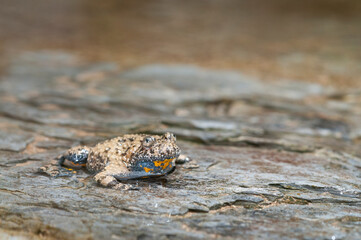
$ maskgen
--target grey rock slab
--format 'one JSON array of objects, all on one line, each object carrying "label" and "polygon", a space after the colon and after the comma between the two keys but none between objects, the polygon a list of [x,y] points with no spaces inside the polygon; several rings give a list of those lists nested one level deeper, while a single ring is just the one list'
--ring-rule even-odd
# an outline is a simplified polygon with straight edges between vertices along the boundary
[{"label": "grey rock slab", "polygon": [[198,119],[194,118],[194,119],[187,117],[188,118],[177,117],[171,116],[173,117],[167,117],[162,118],[162,123],[166,124],[168,128],[171,127],[184,128],[188,130],[193,129],[202,130],[207,132],[220,131],[227,133],[228,132],[237,132],[243,135],[256,135],[254,136],[264,135],[265,133],[264,129],[255,127],[250,124],[246,124],[238,120],[234,121],[217,119],[204,119],[200,118]]},{"label": "grey rock slab", "polygon": [[170,128],[158,129],[149,132],[156,134],[163,134],[166,132],[172,132],[177,136],[180,138],[194,141],[198,141],[206,143],[213,142],[221,141],[228,138],[233,137],[234,137],[240,133],[235,131],[234,132],[228,131],[227,132],[223,131],[205,131],[193,129],[189,129],[173,127],[168,127]]},{"label": "grey rock slab", "polygon": [[[263,83],[253,77],[247,76],[239,72],[233,71],[210,70],[188,65],[148,65],[131,70],[122,74],[120,77],[137,84],[131,85],[131,89],[127,89],[126,96],[132,94],[141,99],[158,101],[165,100],[172,103],[176,103],[180,101],[210,100],[223,98],[246,96],[262,92],[264,95],[264,89],[268,89],[267,95],[280,96],[290,99],[301,99],[311,95],[315,95],[324,94],[328,91],[316,84],[307,84],[299,82],[285,81],[276,85]],[[146,95],[142,94],[145,88],[149,90]],[[177,98],[173,97],[176,92]],[[157,93],[161,90],[162,94]],[[151,90],[150,85],[154,87]]]},{"label": "grey rock slab", "polygon": [[272,196],[277,197],[281,197],[283,196],[282,192],[279,191],[275,189],[270,189],[258,187],[253,187],[249,188],[245,187],[234,187],[230,189],[235,193],[249,194],[260,195]]},{"label": "grey rock slab", "polygon": [[[113,63],[83,63],[71,54],[44,51],[25,53],[12,61],[7,72],[0,81],[1,102],[0,107],[0,213],[0,238],[9,236],[51,239],[290,239],[360,239],[360,222],[361,165],[358,135],[360,111],[358,94],[343,93],[337,98],[337,90],[315,84],[291,80],[264,81],[234,70],[216,70],[187,65],[148,65],[120,71]],[[92,145],[102,140],[122,134],[135,132],[153,134],[171,131],[178,135],[178,143],[182,151],[194,161],[178,166],[174,173],[160,179],[128,181],[140,189],[136,191],[121,191],[100,187],[87,171],[80,170],[71,177],[53,178],[39,173],[37,169],[55,158],[68,147],[80,144]]]},{"label": "grey rock slab", "polygon": [[[112,63],[87,64],[85,66],[78,58],[71,54],[58,51],[29,52],[24,53],[13,59],[8,71],[7,76],[3,78],[0,84],[0,88],[7,93],[17,96],[19,99],[28,100],[38,95],[37,93],[49,95],[59,93],[67,93],[69,97],[75,90],[71,82],[80,82],[90,80],[85,75],[89,76],[90,73],[99,72],[106,73],[115,71],[118,67]],[[69,82],[58,81],[65,77],[70,78]],[[72,92],[65,92],[70,89]]]},{"label": "grey rock slab", "polygon": [[[120,191],[99,187],[84,171],[70,178],[51,178],[36,173],[36,169],[41,163],[36,161],[20,167],[12,166],[0,174],[0,207],[2,211],[4,226],[10,227],[12,223],[9,216],[19,214],[23,220],[18,221],[31,232],[37,231],[25,219],[36,217],[40,220],[38,228],[50,227],[49,232],[60,238],[69,237],[82,238],[88,236],[109,238],[113,235],[126,236],[134,236],[135,229],[140,236],[159,237],[171,235],[176,238],[185,239],[213,238],[217,235],[227,238],[237,237],[245,231],[247,236],[262,236],[269,232],[273,238],[289,236],[296,238],[303,236],[311,238],[322,237],[331,229],[327,226],[319,227],[327,222],[343,223],[333,230],[340,236],[356,237],[357,233],[352,230],[346,235],[341,229],[350,228],[342,221],[348,221],[351,227],[356,223],[345,219],[358,219],[357,213],[350,214],[349,210],[357,208],[360,200],[348,195],[341,196],[319,190],[328,188],[353,190],[360,192],[360,188],[351,183],[359,181],[359,177],[347,169],[329,168],[327,172],[315,169],[315,165],[321,166],[329,161],[327,157],[315,156],[311,153],[291,153],[277,150],[223,146],[206,146],[179,142],[185,153],[189,153],[198,162],[200,167],[196,169],[186,169],[179,167],[174,174],[162,179],[132,182],[140,187],[139,191]],[[321,204],[328,204],[338,211],[334,216],[331,212],[315,226],[312,219],[319,219],[318,215],[329,208]],[[291,233],[280,227],[290,221],[295,232]],[[44,156],[38,156],[44,163],[48,161]],[[318,205],[306,206],[307,201]],[[256,226],[260,230],[255,231],[251,226]],[[15,224],[14,228],[20,229],[20,225]],[[346,173],[349,179],[342,179]],[[218,164],[210,166],[211,161]],[[261,165],[260,160],[267,164]]]},{"label": "grey rock slab", "polygon": [[0,150],[19,151],[24,150],[28,144],[32,142],[33,138],[30,134],[26,133],[15,132],[7,131],[1,131],[0,129]]},{"label": "grey rock slab", "polygon": [[68,148],[72,146],[72,143],[70,141],[60,140],[49,140],[47,141],[38,142],[36,145],[36,147],[44,149],[64,148],[64,149]]},{"label": "grey rock slab", "polygon": [[242,144],[249,145],[266,147],[273,148],[282,149],[287,151],[300,152],[311,152],[315,151],[317,147],[313,146],[307,145],[301,142],[293,142],[285,140],[269,139],[244,136],[239,137],[226,139],[233,145]]}]

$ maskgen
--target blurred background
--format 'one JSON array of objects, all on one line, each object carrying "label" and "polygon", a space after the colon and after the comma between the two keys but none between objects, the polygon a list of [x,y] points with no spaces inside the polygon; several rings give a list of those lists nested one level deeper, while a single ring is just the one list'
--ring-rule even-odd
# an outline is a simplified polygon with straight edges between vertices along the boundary
[{"label": "blurred background", "polygon": [[122,69],[150,63],[185,63],[220,69],[235,69],[265,79],[293,78],[299,80],[346,87],[360,86],[361,63],[361,33],[360,29],[361,15],[361,2],[356,0],[310,0],[298,1],[276,0],[269,1],[259,0],[211,0],[207,1],[197,0],[173,1],[161,0],[149,1],[145,0],[125,1],[110,0],[104,1],[86,0],[58,1],[54,0],[14,1],[1,0],[0,13],[0,43],[1,65],[6,68],[8,57],[22,51],[37,50],[64,50],[93,61],[116,61]]}]

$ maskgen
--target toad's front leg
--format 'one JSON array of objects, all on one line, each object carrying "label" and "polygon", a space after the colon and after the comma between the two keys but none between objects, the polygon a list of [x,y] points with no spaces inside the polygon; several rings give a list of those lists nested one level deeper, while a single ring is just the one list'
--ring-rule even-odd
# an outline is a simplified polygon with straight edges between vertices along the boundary
[{"label": "toad's front leg", "polygon": [[71,169],[64,168],[61,164],[59,160],[60,159],[53,159],[50,163],[46,165],[39,168],[38,170],[40,173],[44,173],[52,177],[71,177],[74,173],[75,172]]},{"label": "toad's front leg", "polygon": [[104,170],[95,175],[94,178],[99,184],[105,187],[122,190],[135,190],[139,189],[139,188],[132,186],[134,185],[119,182],[114,176],[125,175],[129,173],[128,169],[124,167],[115,166],[117,167],[110,165],[106,167],[105,166]]},{"label": "toad's front leg", "polygon": [[184,168],[189,169],[198,168],[199,166],[197,162],[193,158],[192,160],[189,156],[182,154],[176,159],[175,163],[178,165],[182,165],[183,167]]},{"label": "toad's front leg", "polygon": [[64,154],[59,156],[58,158],[52,160],[49,164],[39,168],[39,172],[48,174],[49,176],[54,177],[67,177],[71,176],[75,173],[77,173],[72,169],[79,169],[84,166],[86,165],[87,160],[90,149],[88,147],[84,146],[78,146],[70,149]]}]

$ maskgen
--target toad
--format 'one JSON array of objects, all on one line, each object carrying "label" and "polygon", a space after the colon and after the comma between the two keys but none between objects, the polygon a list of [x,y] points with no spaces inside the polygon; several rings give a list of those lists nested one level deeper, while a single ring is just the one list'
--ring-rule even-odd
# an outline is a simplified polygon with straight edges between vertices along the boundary
[{"label": "toad", "polygon": [[99,143],[93,147],[80,146],[69,149],[66,153],[60,156],[50,164],[40,168],[40,172],[46,173],[52,176],[68,176],[72,175],[74,169],[86,168],[90,172],[95,174],[94,179],[102,186],[126,190],[134,188],[130,184],[119,182],[125,180],[146,178],[163,176],[172,173],[175,168],[175,164],[188,162],[189,158],[180,154],[181,150],[176,143],[176,137],[171,133],[166,133],[162,135],[131,134],[118,137]]}]

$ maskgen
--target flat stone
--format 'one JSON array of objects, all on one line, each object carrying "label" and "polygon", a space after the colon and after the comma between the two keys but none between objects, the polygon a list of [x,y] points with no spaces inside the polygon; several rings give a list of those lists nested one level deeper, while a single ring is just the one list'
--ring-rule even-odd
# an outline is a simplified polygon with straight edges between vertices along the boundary
[{"label": "flat stone", "polygon": [[0,150],[19,151],[21,151],[25,149],[27,145],[33,141],[33,137],[26,133],[22,133],[24,134],[10,132],[0,131]]},{"label": "flat stone", "polygon": [[[288,239],[360,239],[360,184],[361,153],[357,146],[358,112],[348,110],[359,101],[353,94],[353,102],[345,101],[348,107],[336,107],[328,102],[337,90],[294,80],[286,81],[265,82],[237,71],[214,70],[186,65],[147,65],[124,71],[119,70],[110,63],[81,63],[71,55],[51,52],[26,54],[13,62],[8,75],[1,80],[0,126],[5,130],[0,130],[0,218],[1,224],[0,237],[67,239],[226,239],[253,238]],[[50,162],[69,147],[81,144],[93,145],[100,141],[126,133],[162,134],[168,131],[175,133],[183,153],[194,160],[178,166],[174,173],[159,179],[128,181],[140,189],[132,191],[121,191],[100,187],[87,171],[80,170],[71,177],[53,178],[38,172],[38,168]],[[344,117],[341,111],[349,111]],[[29,78],[25,85],[20,84]]]}]

